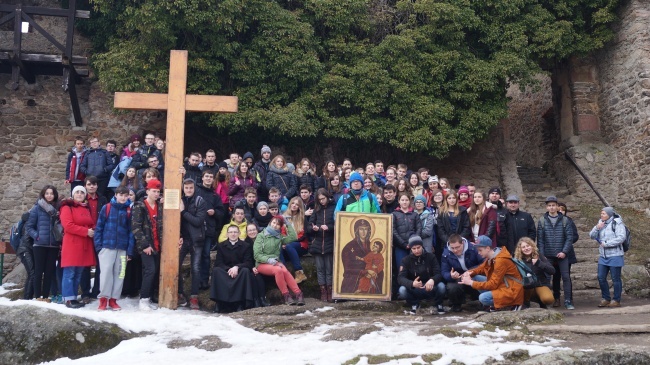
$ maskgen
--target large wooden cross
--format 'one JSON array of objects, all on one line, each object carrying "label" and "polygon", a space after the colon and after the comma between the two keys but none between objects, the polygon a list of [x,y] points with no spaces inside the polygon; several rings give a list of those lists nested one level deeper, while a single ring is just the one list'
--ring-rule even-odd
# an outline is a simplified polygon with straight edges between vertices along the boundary
[{"label": "large wooden cross", "polygon": [[180,225],[181,221],[179,203],[182,191],[182,177],[179,172],[179,168],[183,166],[183,157],[185,118],[185,111],[204,112],[233,113],[238,111],[238,98],[230,96],[186,95],[188,52],[179,50],[172,50],[170,59],[169,88],[168,94],[115,92],[114,107],[118,109],[145,110],[167,110],[166,143],[164,161],[165,190],[164,195],[163,237],[162,248],[159,306],[176,310],[178,298],[179,255],[178,242],[180,235]]}]

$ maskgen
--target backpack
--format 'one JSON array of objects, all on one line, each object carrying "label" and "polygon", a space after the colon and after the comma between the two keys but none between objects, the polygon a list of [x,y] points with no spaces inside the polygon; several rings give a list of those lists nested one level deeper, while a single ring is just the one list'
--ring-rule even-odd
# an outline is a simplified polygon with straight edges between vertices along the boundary
[{"label": "backpack", "polygon": [[[106,204],[105,215],[106,218],[108,218],[110,213],[111,208],[111,204],[110,202]],[[131,215],[131,206],[127,207],[127,219],[130,219]]]},{"label": "backpack", "polygon": [[512,262],[514,263],[522,278],[521,280],[509,275],[505,276],[523,285],[527,289],[536,287],[538,284],[538,279],[536,275],[532,269],[523,261],[515,258],[511,258]]},{"label": "backpack", "polygon": [[[623,248],[624,252],[628,252],[631,242],[631,233],[627,226],[624,226],[625,230],[626,236],[625,240],[621,244]],[[614,214],[614,219],[611,226],[612,226],[612,231],[615,232],[617,223],[615,219],[617,218],[622,220],[622,219],[619,214]]]},{"label": "backpack", "polygon": [[28,214],[23,214],[20,220],[12,225],[10,229],[10,244],[14,251],[18,250],[25,230],[25,223],[27,222]]}]

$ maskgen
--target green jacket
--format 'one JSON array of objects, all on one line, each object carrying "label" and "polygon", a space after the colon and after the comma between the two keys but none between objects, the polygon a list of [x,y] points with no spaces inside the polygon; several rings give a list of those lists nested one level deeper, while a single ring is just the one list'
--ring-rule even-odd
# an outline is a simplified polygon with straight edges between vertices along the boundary
[{"label": "green jacket", "polygon": [[265,230],[259,233],[255,240],[253,250],[256,267],[260,264],[267,263],[267,259],[274,258],[279,260],[281,245],[285,245],[291,242],[297,241],[297,234],[291,224],[287,224],[287,236],[284,236],[280,239],[276,237],[268,235]]}]

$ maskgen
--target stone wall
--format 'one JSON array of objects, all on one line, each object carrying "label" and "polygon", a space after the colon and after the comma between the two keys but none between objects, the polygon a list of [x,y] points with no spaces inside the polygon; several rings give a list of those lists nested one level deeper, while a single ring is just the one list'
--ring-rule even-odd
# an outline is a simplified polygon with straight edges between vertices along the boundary
[{"label": "stone wall", "polygon": [[650,186],[647,181],[650,171],[650,94],[650,0],[632,0],[620,11],[620,20],[616,29],[616,37],[603,51],[596,55],[601,91],[598,101],[600,108],[601,128],[604,141],[610,149],[606,161],[593,167],[593,172],[602,174],[604,170],[609,178],[613,180],[617,190],[612,191],[611,204],[640,209],[650,209]]}]

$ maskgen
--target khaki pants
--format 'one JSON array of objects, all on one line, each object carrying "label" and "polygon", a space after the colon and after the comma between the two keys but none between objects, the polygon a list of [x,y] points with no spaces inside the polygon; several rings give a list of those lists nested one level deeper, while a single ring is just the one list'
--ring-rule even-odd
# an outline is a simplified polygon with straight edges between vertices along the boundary
[{"label": "khaki pants", "polygon": [[529,303],[531,300],[538,301],[546,305],[551,305],[554,301],[554,297],[552,291],[548,287],[544,286],[540,286],[535,288],[529,289],[525,289],[524,300],[525,303]]}]

